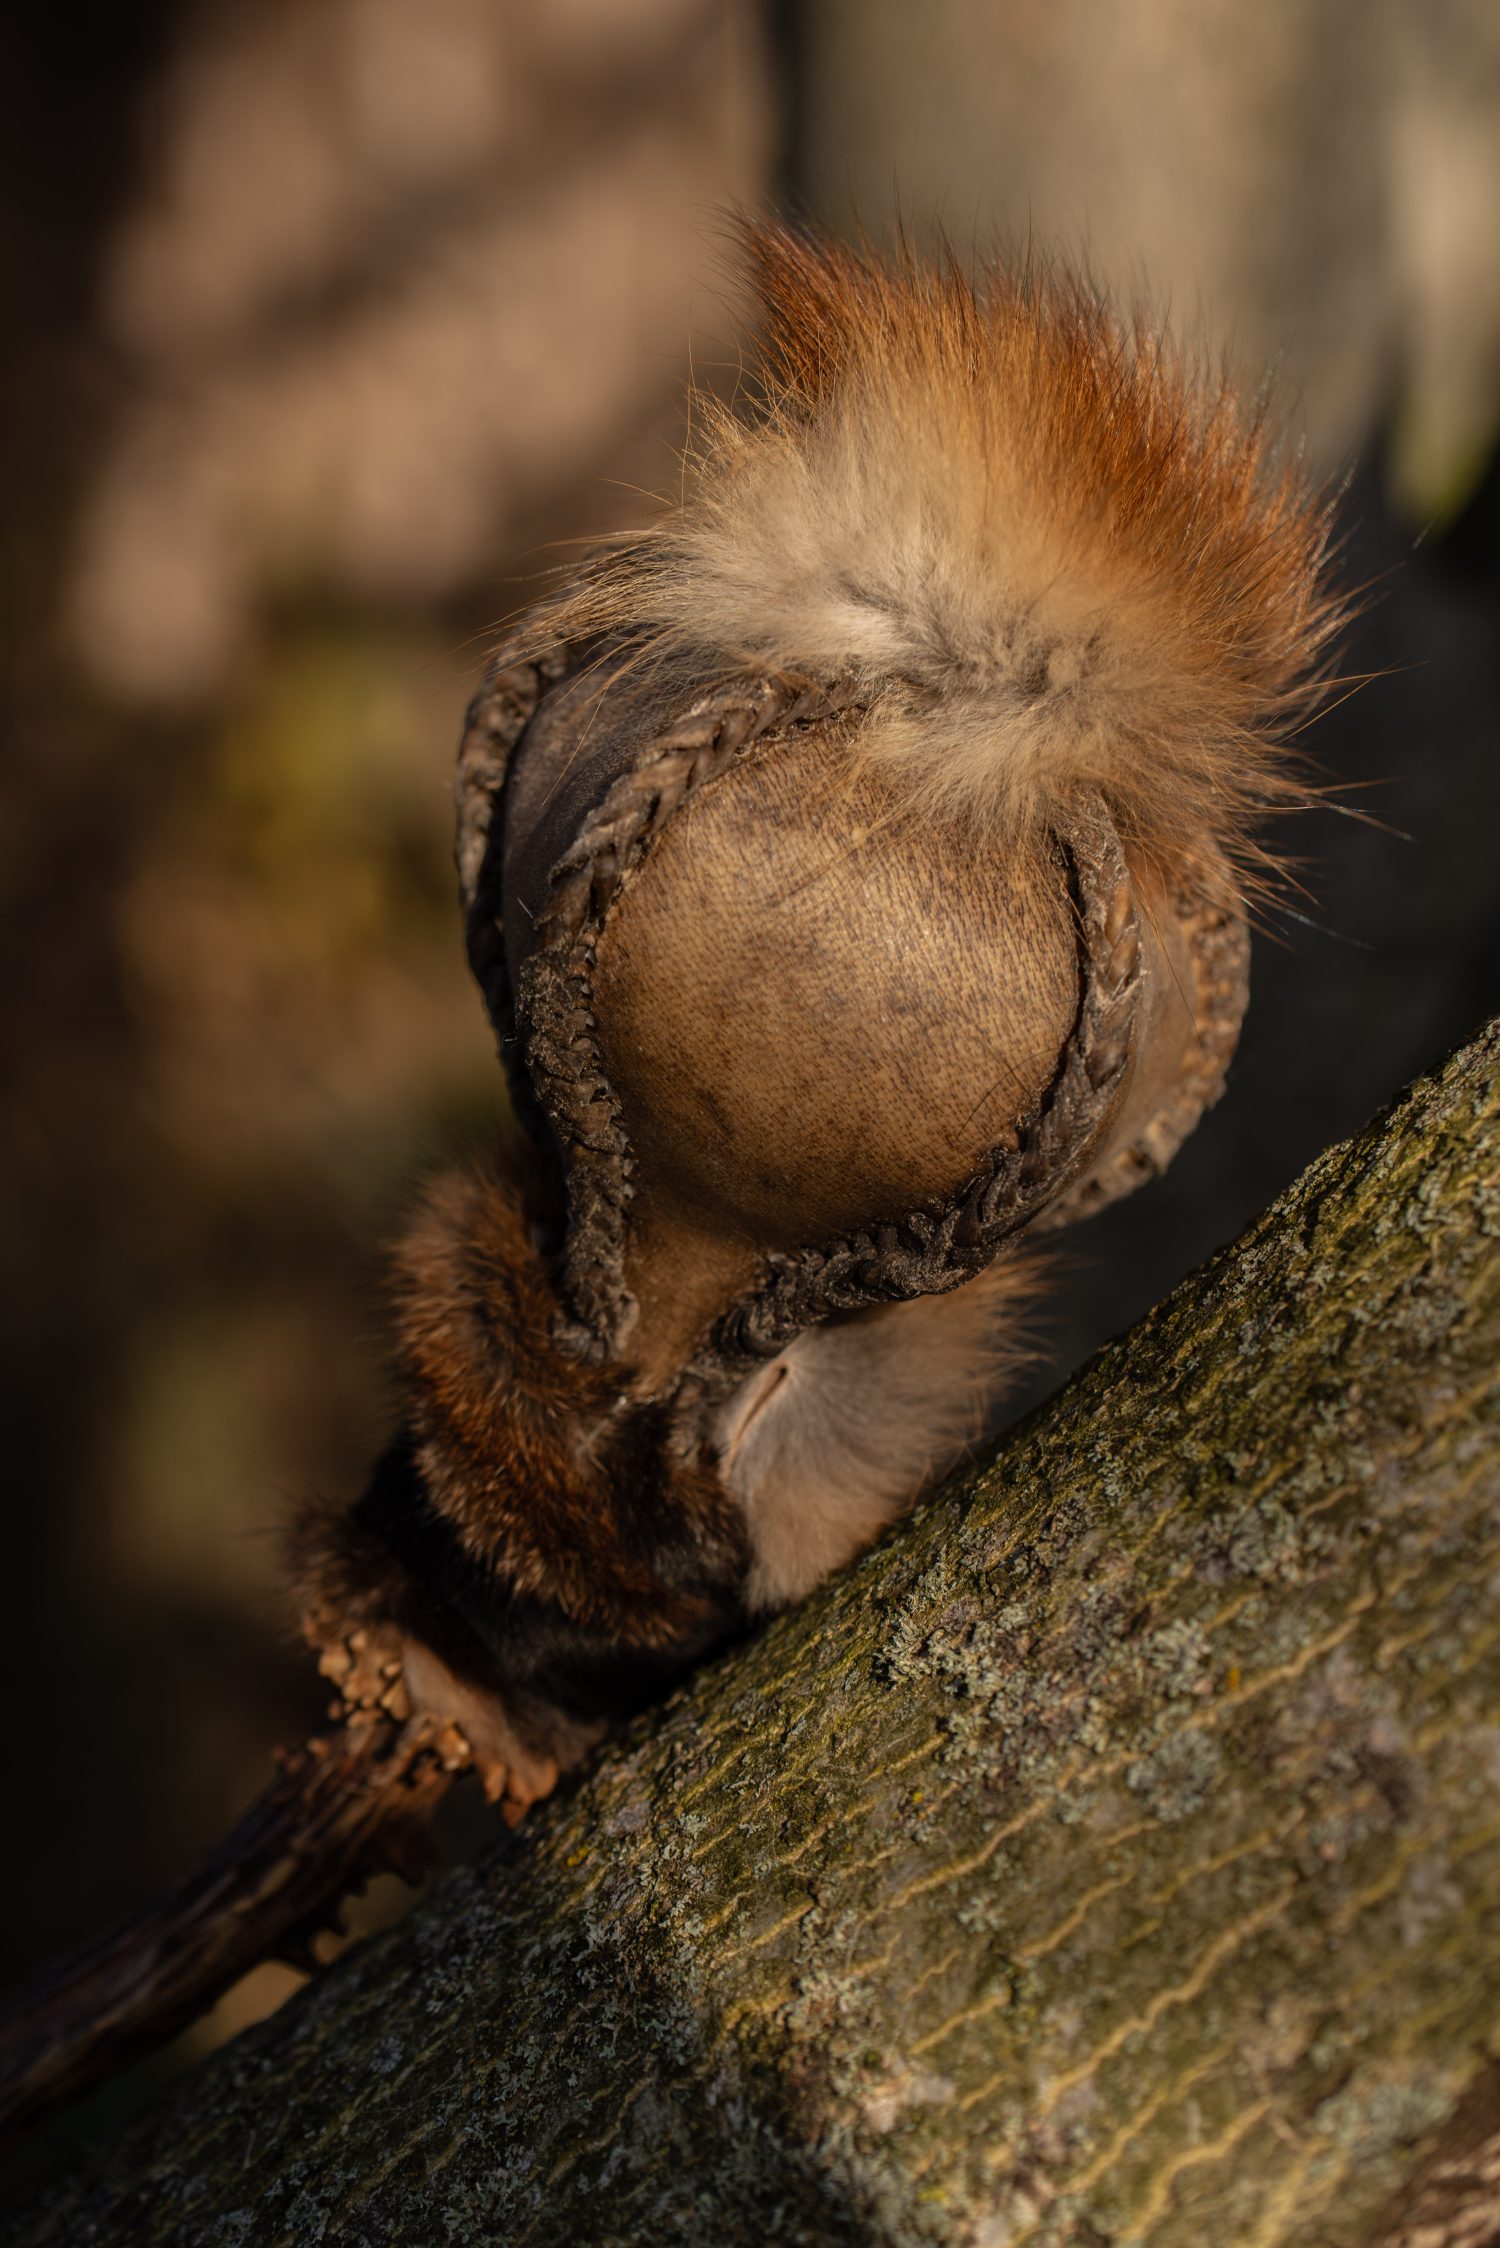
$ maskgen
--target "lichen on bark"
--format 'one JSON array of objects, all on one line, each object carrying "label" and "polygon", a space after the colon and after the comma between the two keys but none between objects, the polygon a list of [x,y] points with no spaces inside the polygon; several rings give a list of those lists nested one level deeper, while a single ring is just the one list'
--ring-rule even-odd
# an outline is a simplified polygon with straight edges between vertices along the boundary
[{"label": "lichen on bark", "polygon": [[1376,2238],[1500,2057],[1500,1448],[1500,1195],[1495,1152],[1500,1028],[1493,1027],[1356,1140],[1329,1153],[1241,1239],[853,1570],[692,1684],[523,1831],[220,2056],[21,2220],[16,2243],[554,2243],[801,2243],[1352,2248]]}]

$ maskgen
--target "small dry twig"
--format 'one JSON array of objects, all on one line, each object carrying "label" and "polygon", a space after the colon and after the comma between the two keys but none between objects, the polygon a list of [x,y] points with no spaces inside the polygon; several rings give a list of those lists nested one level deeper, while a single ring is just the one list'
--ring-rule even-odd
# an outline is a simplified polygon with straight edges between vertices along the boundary
[{"label": "small dry twig", "polygon": [[57,1964],[17,1996],[0,2021],[0,2136],[9,2135],[67,2097],[76,2097],[126,2061],[169,2040],[252,1967],[275,1956],[307,1969],[317,1965],[312,1939],[323,1930],[338,1931],[337,1908],[343,1897],[382,1870],[415,1882],[430,1858],[428,1831],[439,1803],[471,1758],[468,1743],[456,1727],[370,1700],[361,1703],[346,1691],[345,1721],[338,1729],[279,1756],[280,1773],[235,1827],[172,1892]]}]

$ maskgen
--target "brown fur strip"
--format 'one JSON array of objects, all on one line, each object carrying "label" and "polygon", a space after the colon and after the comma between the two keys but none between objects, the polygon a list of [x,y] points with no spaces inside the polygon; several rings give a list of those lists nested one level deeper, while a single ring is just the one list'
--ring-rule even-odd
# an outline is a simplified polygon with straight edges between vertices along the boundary
[{"label": "brown fur strip", "polygon": [[[398,1253],[399,1352],[418,1505],[434,1517],[463,1581],[470,1614],[478,1597],[498,1617],[510,1606],[533,1620],[545,1611],[551,1629],[644,1654],[698,1653],[737,1624],[748,1557],[741,1513],[710,1465],[681,1460],[667,1446],[665,1412],[621,1401],[629,1377],[621,1368],[585,1366],[558,1352],[553,1337],[557,1298],[529,1231],[523,1186],[516,1176],[451,1175],[440,1182]],[[496,1668],[471,1643],[494,1640],[468,1627],[430,1571],[426,1585],[366,1508],[337,1518],[309,1509],[293,1534],[293,1560],[308,1609],[343,1628],[384,1618],[414,1631],[468,1675]]]},{"label": "brown fur strip", "polygon": [[429,1496],[468,1553],[519,1593],[550,1599],[578,1624],[616,1632],[631,1646],[663,1646],[699,1625],[709,1586],[735,1580],[745,1561],[737,1511],[712,1468],[670,1456],[663,1412],[626,1401],[627,1370],[569,1360],[554,1344],[557,1295],[529,1235],[521,1191],[515,1179],[456,1175],[442,1181],[397,1255],[401,1302],[399,1339],[417,1461]]}]

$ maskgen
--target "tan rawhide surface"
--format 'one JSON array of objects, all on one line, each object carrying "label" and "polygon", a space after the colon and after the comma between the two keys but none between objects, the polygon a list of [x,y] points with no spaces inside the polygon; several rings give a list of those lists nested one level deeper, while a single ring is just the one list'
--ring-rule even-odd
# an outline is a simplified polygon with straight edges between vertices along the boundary
[{"label": "tan rawhide surface", "polygon": [[1041,1101],[1077,1013],[1079,966],[1059,858],[998,868],[972,836],[905,821],[888,783],[875,773],[849,777],[845,744],[835,733],[809,731],[764,742],[697,793],[688,812],[666,826],[643,873],[624,887],[598,941],[594,988],[603,1055],[627,1124],[635,1172],[626,1282],[642,1308],[631,1349],[645,1367],[685,1354],[714,1303],[708,1244],[735,1244],[747,1276],[758,1255],[840,1235],[874,1217],[950,1201]]},{"label": "tan rawhide surface", "polygon": [[[864,713],[844,692],[771,680],[709,684],[616,644],[577,653],[570,677],[501,665],[472,715],[460,771],[460,849],[474,958],[522,1106],[562,1166],[565,1292],[584,1346],[624,1352],[644,1389],[664,1390],[679,1367],[765,1290],[768,1258],[838,1256],[852,1239],[954,1209],[976,1181],[1012,1160],[1012,1231],[1062,1197],[1080,1215],[1157,1171],[1220,1088],[1245,1004],[1244,937],[1231,908],[1223,865],[1200,843],[1198,873],[1132,872],[1102,804],[1077,815],[1109,840],[1085,900],[1081,857],[1067,832],[1004,851],[973,821],[920,817],[891,774],[857,754]],[[973,1248],[963,1269],[842,1283],[836,1299],[809,1294],[801,1321],[944,1285],[981,1267]],[[1121,974],[1107,1078],[1074,1051],[1113,974]],[[998,1192],[985,1220],[997,1246]]]}]

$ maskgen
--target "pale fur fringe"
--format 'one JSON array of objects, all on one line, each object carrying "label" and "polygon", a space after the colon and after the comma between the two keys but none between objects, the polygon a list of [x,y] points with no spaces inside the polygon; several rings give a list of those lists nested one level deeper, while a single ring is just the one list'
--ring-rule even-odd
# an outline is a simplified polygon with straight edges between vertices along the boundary
[{"label": "pale fur fringe", "polygon": [[726,1400],[715,1431],[725,1482],[743,1506],[753,1554],[746,1595],[750,1609],[764,1612],[795,1602],[862,1549],[911,1506],[914,1495],[948,1469],[985,1433],[999,1399],[1018,1370],[1036,1356],[1028,1329],[1042,1289],[1042,1260],[1013,1250],[959,1289],[827,1322],[806,1331]]},{"label": "pale fur fringe", "polygon": [[1306,799],[1279,744],[1317,700],[1317,668],[1342,612],[1321,581],[1330,512],[1228,385],[1139,319],[1121,322],[1083,281],[1055,267],[995,265],[976,279],[902,255],[888,262],[773,227],[748,230],[766,324],[759,409],[748,414],[696,396],[682,492],[652,529],[594,561],[543,624],[548,638],[632,632],[643,651],[729,671],[837,681],[868,709],[855,750],[904,778],[927,810],[957,810],[1015,833],[1033,831],[1088,790],[1104,791],[1127,838],[1176,860],[1200,838],[1245,861],[1257,816]]}]

